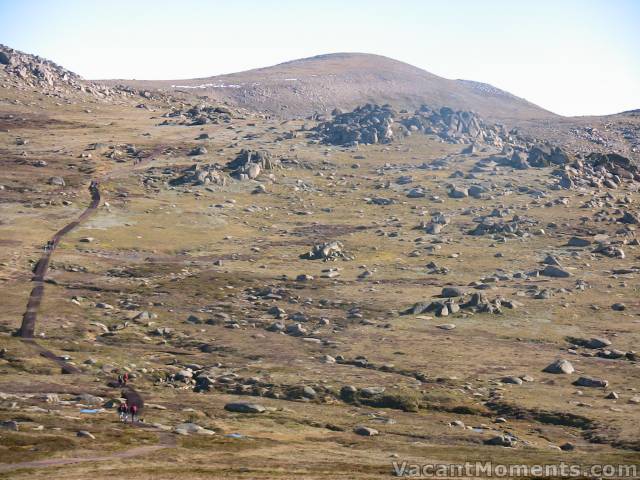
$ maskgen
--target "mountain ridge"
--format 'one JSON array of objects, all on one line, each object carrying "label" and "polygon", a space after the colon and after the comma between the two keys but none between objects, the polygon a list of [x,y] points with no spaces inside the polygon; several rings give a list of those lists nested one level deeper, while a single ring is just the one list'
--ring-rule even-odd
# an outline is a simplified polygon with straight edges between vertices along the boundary
[{"label": "mountain ridge", "polygon": [[496,120],[542,118],[557,117],[557,115],[513,94],[488,84],[471,80],[453,80],[444,78],[404,62],[380,55],[354,52],[337,52],[292,60],[269,66],[234,73],[180,80],[100,80],[107,84],[123,84],[140,88],[160,88],[170,90],[195,90],[214,99],[286,117],[307,116],[317,112],[327,112],[335,108],[351,108],[364,103],[391,103],[400,108],[418,108],[422,103],[436,107],[449,106],[456,108],[476,111],[485,117]]}]

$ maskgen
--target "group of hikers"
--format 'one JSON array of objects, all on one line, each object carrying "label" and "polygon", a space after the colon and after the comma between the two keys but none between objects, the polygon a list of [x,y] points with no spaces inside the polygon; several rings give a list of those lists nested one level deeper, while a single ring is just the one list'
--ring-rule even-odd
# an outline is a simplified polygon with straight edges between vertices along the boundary
[{"label": "group of hikers", "polygon": [[54,240],[49,240],[45,245],[43,248],[45,252],[51,251],[54,247],[55,243]]},{"label": "group of hikers", "polygon": [[[120,421],[125,422],[131,421],[133,423],[143,421],[138,416],[138,406],[134,403],[129,404],[128,400],[120,404],[118,410]],[[120,387],[126,386],[129,381],[129,376],[128,372],[124,372],[123,374],[119,374],[117,378],[118,383]]]},{"label": "group of hikers", "polygon": [[120,420],[125,423],[130,420],[133,424],[134,423],[139,420],[137,415],[138,413],[138,407],[135,405],[130,405],[126,402],[120,404],[118,409]]}]

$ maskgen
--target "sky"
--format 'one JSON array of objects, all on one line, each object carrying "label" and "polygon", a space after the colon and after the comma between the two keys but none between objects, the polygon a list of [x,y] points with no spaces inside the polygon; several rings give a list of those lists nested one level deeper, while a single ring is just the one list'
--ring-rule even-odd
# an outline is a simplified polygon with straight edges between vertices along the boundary
[{"label": "sky", "polygon": [[0,42],[13,48],[46,57],[88,79],[124,78],[129,79],[179,79],[203,77],[267,66],[294,59],[335,52],[359,52],[380,54],[400,60],[447,78],[461,78],[489,83],[561,115],[600,115],[640,108],[640,0],[367,0],[224,0],[108,0],[0,0]]}]

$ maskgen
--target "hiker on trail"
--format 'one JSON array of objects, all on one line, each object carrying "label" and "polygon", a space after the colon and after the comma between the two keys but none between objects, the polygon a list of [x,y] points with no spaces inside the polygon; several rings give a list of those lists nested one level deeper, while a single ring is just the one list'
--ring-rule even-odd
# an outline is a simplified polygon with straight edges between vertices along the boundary
[{"label": "hiker on trail", "polygon": [[136,405],[132,405],[130,408],[131,418],[132,423],[136,422],[137,410],[138,410]]},{"label": "hiker on trail", "polygon": [[129,379],[129,375],[128,372],[125,372],[123,376],[123,383],[126,385]]},{"label": "hiker on trail", "polygon": [[120,375],[118,375],[117,380],[119,385],[121,386],[123,383],[123,377],[120,373]]},{"label": "hiker on trail", "polygon": [[127,418],[128,408],[126,402],[121,404],[120,405],[118,409],[120,418],[120,421],[125,422],[126,422]]}]

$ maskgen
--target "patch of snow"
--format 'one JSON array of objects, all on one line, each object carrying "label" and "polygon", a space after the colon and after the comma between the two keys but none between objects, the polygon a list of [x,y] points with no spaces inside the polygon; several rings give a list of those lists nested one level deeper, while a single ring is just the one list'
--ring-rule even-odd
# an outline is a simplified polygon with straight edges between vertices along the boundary
[{"label": "patch of snow", "polygon": [[210,83],[206,83],[208,84],[203,84],[194,86],[186,85],[171,85],[172,88],[196,89],[213,88],[242,88],[242,86],[237,84],[226,84],[222,83],[218,84]]}]

